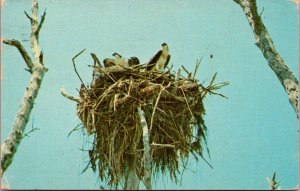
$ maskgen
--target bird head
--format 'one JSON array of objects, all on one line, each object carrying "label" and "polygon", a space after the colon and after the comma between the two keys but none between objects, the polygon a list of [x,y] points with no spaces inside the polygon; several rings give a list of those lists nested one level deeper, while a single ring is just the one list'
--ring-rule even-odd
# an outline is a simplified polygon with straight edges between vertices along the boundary
[{"label": "bird head", "polygon": [[122,56],[121,55],[117,53],[113,53],[112,56],[114,56],[116,58],[122,58]]},{"label": "bird head", "polygon": [[169,49],[167,44],[165,43],[164,43],[161,45],[162,47],[163,52],[168,53]]}]

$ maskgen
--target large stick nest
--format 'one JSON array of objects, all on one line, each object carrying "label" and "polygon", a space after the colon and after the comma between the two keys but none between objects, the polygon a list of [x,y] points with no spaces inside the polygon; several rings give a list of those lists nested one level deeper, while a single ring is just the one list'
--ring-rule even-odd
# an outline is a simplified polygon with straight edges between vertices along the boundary
[{"label": "large stick nest", "polygon": [[140,125],[140,119],[137,112],[137,107],[141,107],[145,113],[145,117],[149,128],[149,134],[152,169],[152,173],[164,172],[169,171],[171,178],[177,180],[177,175],[179,171],[179,160],[187,157],[191,152],[196,158],[202,155],[207,130],[202,116],[206,113],[203,104],[203,100],[207,93],[215,93],[211,90],[219,88],[225,84],[213,85],[214,77],[209,86],[205,88],[197,80],[168,72],[166,73],[145,71],[138,68],[116,68],[94,68],[101,74],[93,80],[91,87],[86,87],[82,85],[80,91],[80,101],[77,106],[78,115],[82,122],[88,133],[94,137],[94,142],[93,147],[89,152],[91,166],[95,172],[98,168],[100,180],[107,179],[109,184],[117,186],[127,175],[129,168],[135,168],[138,178],[143,179],[143,152],[142,129]]}]

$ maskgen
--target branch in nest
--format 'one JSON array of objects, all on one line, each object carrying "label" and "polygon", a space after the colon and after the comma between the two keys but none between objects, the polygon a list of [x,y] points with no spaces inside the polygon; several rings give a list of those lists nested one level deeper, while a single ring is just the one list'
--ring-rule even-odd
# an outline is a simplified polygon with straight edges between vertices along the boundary
[{"label": "branch in nest", "polygon": [[141,90],[141,93],[143,93],[147,95],[148,96],[154,93],[159,91],[160,90],[162,85],[160,84],[154,84],[152,85],[147,87]]},{"label": "branch in nest", "polygon": [[94,61],[94,66],[97,66],[103,68],[103,67],[100,62],[95,53],[91,53],[91,55]]},{"label": "branch in nest", "polygon": [[28,69],[29,72],[32,73],[33,65],[33,63],[30,57],[25,49],[21,43],[17,40],[13,39],[14,40],[3,40],[3,44],[4,43],[8,45],[14,46],[18,49],[24,60],[27,65]]},{"label": "branch in nest", "polygon": [[169,144],[162,144],[156,143],[152,143],[151,146],[167,147],[174,148],[175,148],[175,145]]},{"label": "branch in nest", "polygon": [[69,94],[65,91],[63,87],[62,87],[60,91],[63,96],[69,99],[78,103],[80,102],[80,99],[77,97]]}]

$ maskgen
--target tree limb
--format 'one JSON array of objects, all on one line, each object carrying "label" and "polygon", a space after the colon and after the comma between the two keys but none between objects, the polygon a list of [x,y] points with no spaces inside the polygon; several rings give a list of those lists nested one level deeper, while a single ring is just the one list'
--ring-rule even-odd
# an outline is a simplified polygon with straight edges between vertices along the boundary
[{"label": "tree limb", "polygon": [[[47,72],[48,68],[41,63],[42,57],[40,57],[41,53],[39,46],[38,39],[35,32],[38,24],[39,23],[34,21],[30,23],[32,29],[31,36],[32,50],[34,57],[34,63],[30,62],[31,76],[28,85],[26,89],[14,122],[12,130],[8,137],[5,141],[1,146],[1,167],[0,176],[2,177],[3,174],[12,162],[15,154],[20,143],[24,136],[23,135],[33,107],[35,99],[36,98],[43,79],[44,74]],[[33,21],[37,16],[37,0],[33,0],[33,7],[32,12],[33,16],[31,17]],[[25,60],[28,66],[28,61]],[[10,40],[6,42],[11,42]]]},{"label": "tree limb", "polygon": [[285,63],[283,59],[277,51],[269,34],[266,28],[263,23],[261,18],[257,11],[256,0],[233,0],[241,6],[252,29],[257,42],[255,43],[262,52],[264,56],[268,62],[268,64],[276,75],[279,80],[284,88],[288,95],[289,101],[293,107],[298,117],[298,100],[299,90],[298,81],[292,72]]},{"label": "tree limb", "polygon": [[30,21],[32,23],[33,18],[30,16],[28,14],[25,10],[24,13],[26,16]]},{"label": "tree limb", "polygon": [[46,13],[46,9],[41,17],[41,20],[39,24],[36,32],[38,36],[40,29],[41,29],[45,19]]},{"label": "tree limb", "polygon": [[144,182],[147,190],[151,190],[151,163],[150,150],[149,137],[148,126],[145,117],[144,111],[139,107],[138,108],[138,114],[140,118],[141,128],[142,126],[143,131],[143,135],[144,153]]},{"label": "tree limb", "polygon": [[32,14],[31,21],[31,30],[32,28],[31,36],[30,41],[31,39],[31,44],[32,50],[34,57],[34,63],[39,63],[40,58],[40,54],[41,52],[39,47],[38,36],[39,36],[38,31],[39,24],[38,23],[38,4],[37,0],[33,0]]},{"label": "tree limb", "polygon": [[11,40],[3,40],[3,44],[4,43],[8,45],[14,46],[18,49],[24,60],[27,65],[29,72],[32,73],[33,64],[32,60],[23,46],[18,40],[13,39]]},{"label": "tree limb", "polygon": [[65,97],[69,99],[78,103],[80,102],[80,99],[77,97],[69,94],[65,91],[63,87],[60,89],[61,94]]}]

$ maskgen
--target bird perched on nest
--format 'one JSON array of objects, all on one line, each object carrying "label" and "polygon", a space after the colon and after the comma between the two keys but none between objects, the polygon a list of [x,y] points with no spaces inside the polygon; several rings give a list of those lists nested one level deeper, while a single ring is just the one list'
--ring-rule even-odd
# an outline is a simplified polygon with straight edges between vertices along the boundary
[{"label": "bird perched on nest", "polygon": [[114,53],[111,55],[115,57],[115,65],[118,66],[126,67],[127,69],[128,65],[128,61],[127,63],[124,58],[123,59],[121,55],[117,53]]},{"label": "bird perched on nest", "polygon": [[162,46],[162,50],[159,50],[152,59],[148,62],[147,67],[147,71],[163,71],[165,69],[169,62],[171,55],[169,53],[169,49],[167,44],[165,43],[164,43],[160,46]]},{"label": "bird perched on nest", "polygon": [[126,68],[131,67],[135,65],[138,65],[139,63],[139,59],[136,57],[131,57],[130,59],[126,60],[119,54],[118,53],[114,53],[111,55],[115,58],[114,59],[108,58],[104,59],[103,62],[105,67],[108,68],[106,67],[119,66],[124,67]]},{"label": "bird perched on nest", "polygon": [[140,63],[138,58],[136,57],[130,57],[132,58],[128,59],[128,63],[129,67],[136,66],[134,65],[139,65]]}]

